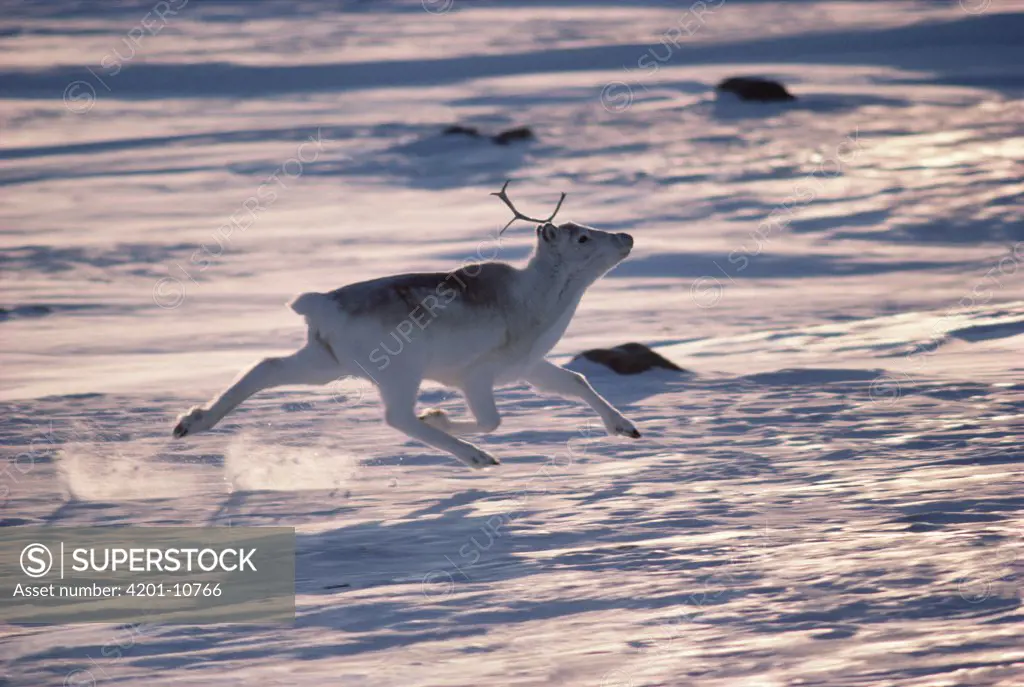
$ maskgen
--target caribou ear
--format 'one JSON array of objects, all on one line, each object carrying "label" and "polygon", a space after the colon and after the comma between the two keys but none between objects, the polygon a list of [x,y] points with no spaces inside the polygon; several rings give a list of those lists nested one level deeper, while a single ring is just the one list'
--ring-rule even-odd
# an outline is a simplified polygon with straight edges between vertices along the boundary
[{"label": "caribou ear", "polygon": [[538,229],[543,240],[550,243],[554,240],[556,233],[556,229],[554,225],[550,223],[545,223]]}]

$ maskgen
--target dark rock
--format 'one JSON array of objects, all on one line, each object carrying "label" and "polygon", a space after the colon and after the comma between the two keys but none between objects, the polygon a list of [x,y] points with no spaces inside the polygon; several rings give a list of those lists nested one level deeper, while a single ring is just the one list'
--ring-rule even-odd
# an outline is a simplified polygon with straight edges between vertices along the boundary
[{"label": "dark rock", "polygon": [[52,313],[54,311],[51,307],[43,305],[29,305],[25,306],[17,306],[14,311],[17,315],[34,317],[47,315]]},{"label": "dark rock", "polygon": [[[525,140],[530,140],[534,138],[532,130],[528,127],[516,127],[488,137],[492,142],[498,145],[507,145],[511,142]],[[458,125],[450,125],[443,130],[442,134],[447,136],[452,135],[460,135],[472,138],[481,138],[485,136],[479,130],[473,127]]]},{"label": "dark rock", "polygon": [[580,355],[587,360],[607,366],[615,372],[622,375],[628,375],[637,374],[655,368],[659,368],[683,372],[688,372],[642,344],[636,343],[628,343],[609,349],[593,349],[585,351]]},{"label": "dark rock", "polygon": [[473,127],[467,127],[459,125],[451,125],[444,129],[443,135],[465,135],[473,137],[480,137],[479,131]]},{"label": "dark rock", "polygon": [[526,140],[531,140],[535,137],[532,131],[529,127],[517,127],[502,132],[492,137],[492,141],[496,144],[501,145],[506,145],[513,141]]},{"label": "dark rock", "polygon": [[4,321],[16,317],[38,317],[54,313],[51,307],[43,305],[24,305],[22,306],[16,306],[11,309],[0,307],[0,321]]},{"label": "dark rock", "polygon": [[781,83],[766,79],[755,77],[734,77],[723,80],[717,87],[718,91],[734,93],[742,100],[762,102],[791,101],[796,99]]}]

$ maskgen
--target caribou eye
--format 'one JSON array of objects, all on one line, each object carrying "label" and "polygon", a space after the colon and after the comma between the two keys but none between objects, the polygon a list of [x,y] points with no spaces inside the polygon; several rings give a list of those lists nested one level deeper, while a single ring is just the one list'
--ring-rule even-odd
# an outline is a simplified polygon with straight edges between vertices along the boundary
[{"label": "caribou eye", "polygon": [[588,237],[584,235],[585,236],[580,236],[578,240],[578,243],[582,244],[588,241]]}]

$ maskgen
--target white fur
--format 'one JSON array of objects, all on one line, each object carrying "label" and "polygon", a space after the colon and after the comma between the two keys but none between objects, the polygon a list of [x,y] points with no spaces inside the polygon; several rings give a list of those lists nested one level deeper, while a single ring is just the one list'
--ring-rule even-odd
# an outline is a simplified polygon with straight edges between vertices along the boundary
[{"label": "white fur", "polygon": [[[498,459],[455,435],[494,431],[501,423],[494,399],[494,386],[524,380],[540,390],[580,399],[599,414],[609,434],[640,437],[634,425],[597,393],[581,375],[549,363],[543,358],[563,335],[585,290],[630,253],[633,239],[626,234],[612,234],[570,222],[557,226],[549,224],[537,227],[537,248],[523,269],[497,262],[472,265],[449,273],[401,275],[351,285],[333,292],[301,294],[290,306],[305,318],[310,332],[305,347],[287,357],[263,359],[205,407],[195,407],[180,418],[173,435],[180,437],[209,429],[249,396],[265,388],[293,384],[322,385],[347,375],[370,379],[379,388],[387,423],[412,438],[450,453],[472,468],[498,464]],[[474,420],[452,420],[442,411],[414,412],[418,390],[424,378],[461,390]]]}]

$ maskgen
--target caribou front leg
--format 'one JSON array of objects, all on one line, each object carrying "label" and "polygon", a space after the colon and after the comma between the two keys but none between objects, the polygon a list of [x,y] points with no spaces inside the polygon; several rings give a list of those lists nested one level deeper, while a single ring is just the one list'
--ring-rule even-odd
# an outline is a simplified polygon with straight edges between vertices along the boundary
[{"label": "caribou front leg", "polygon": [[551,392],[556,394],[581,400],[587,404],[599,414],[609,435],[620,435],[636,438],[641,436],[635,426],[593,389],[584,376],[546,361],[541,361],[531,368],[525,377],[526,381],[539,390]]},{"label": "caribou front leg", "polygon": [[481,468],[501,464],[498,459],[475,445],[458,438],[416,416],[415,405],[419,382],[399,377],[386,380],[382,380],[378,387],[385,409],[385,420],[388,425],[414,439],[450,454],[468,466],[474,468]]}]

